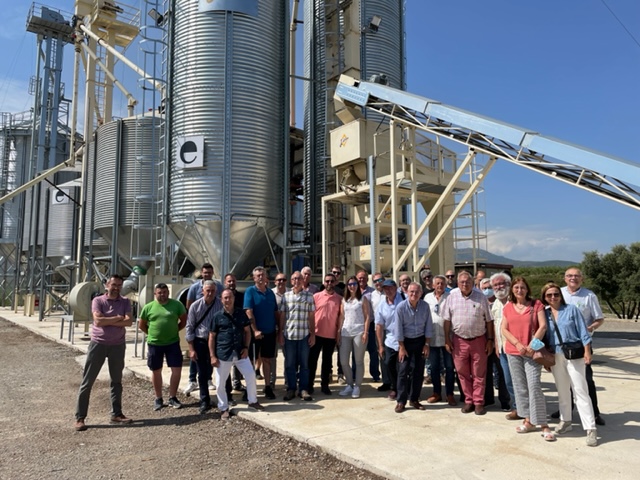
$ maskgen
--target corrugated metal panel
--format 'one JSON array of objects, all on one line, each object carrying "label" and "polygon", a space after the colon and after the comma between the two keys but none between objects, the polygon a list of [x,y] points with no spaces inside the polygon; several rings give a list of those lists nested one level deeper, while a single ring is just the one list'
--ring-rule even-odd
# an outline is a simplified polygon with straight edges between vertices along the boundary
[{"label": "corrugated metal panel", "polygon": [[[179,2],[175,14],[174,61],[172,83],[173,90],[172,117],[172,140],[169,214],[173,230],[180,236],[185,229],[186,215],[193,215],[200,224],[211,233],[206,239],[207,245],[185,242],[180,247],[196,265],[203,261],[203,249],[211,262],[220,263],[222,239],[221,219],[226,216],[243,223],[259,218],[265,221],[269,230],[282,225],[282,185],[284,118],[284,44],[286,3],[260,0],[257,17],[230,12],[198,12],[198,2]],[[176,168],[176,139],[186,135],[203,135],[205,139],[205,167],[198,170],[183,170]],[[231,225],[235,253],[231,252],[230,265],[236,264],[238,255],[246,255],[240,263],[253,266],[265,253],[265,242],[245,252],[245,247],[254,233],[251,228],[237,228]],[[228,181],[229,190],[225,196],[222,187]],[[239,264],[235,272],[241,272],[243,267]]]}]

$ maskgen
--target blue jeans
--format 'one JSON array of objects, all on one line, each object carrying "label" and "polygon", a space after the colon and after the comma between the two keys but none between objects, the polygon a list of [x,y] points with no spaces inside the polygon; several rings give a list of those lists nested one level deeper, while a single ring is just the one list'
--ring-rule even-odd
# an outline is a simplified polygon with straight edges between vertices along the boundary
[{"label": "blue jeans", "polygon": [[516,411],[516,398],[509,366],[507,354],[501,352],[499,358],[503,373],[506,386],[511,399],[511,409]]},{"label": "blue jeans", "polygon": [[298,385],[297,391],[309,390],[309,355],[310,351],[309,342],[309,334],[300,340],[293,340],[285,339],[284,349],[285,359],[285,375],[287,382],[287,389],[295,391]]},{"label": "blue jeans", "polygon": [[454,389],[454,373],[453,358],[451,354],[447,351],[445,347],[430,347],[429,360],[431,364],[432,373],[431,376],[433,388],[433,393],[441,396],[442,391],[440,374],[443,365],[445,370],[445,387],[446,395],[453,395]]}]

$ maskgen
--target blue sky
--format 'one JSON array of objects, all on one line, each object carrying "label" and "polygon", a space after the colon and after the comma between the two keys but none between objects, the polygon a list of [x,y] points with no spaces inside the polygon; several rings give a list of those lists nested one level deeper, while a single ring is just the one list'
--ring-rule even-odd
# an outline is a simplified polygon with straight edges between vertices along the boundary
[{"label": "blue sky", "polygon": [[[636,0],[538,0],[531,2],[508,0],[459,0],[452,2],[425,0],[406,0],[408,88],[410,92],[638,163],[640,159],[640,91],[640,3]],[[520,260],[561,259],[579,261],[584,251],[595,250],[605,253],[614,245],[640,241],[640,212],[510,164],[498,162],[484,183],[484,193],[489,251]],[[0,33],[0,111],[16,112],[29,109],[33,98],[26,94],[29,80],[35,69],[35,35],[25,32],[25,21],[31,2],[16,0],[3,5],[6,19]],[[65,50],[65,78],[68,97],[71,93],[72,51],[68,46]],[[44,2],[70,12],[73,8],[72,0]],[[636,39],[631,37],[609,11],[607,4]],[[131,46],[130,58],[137,61],[137,48]],[[116,96],[116,111],[127,105]],[[124,70],[121,65],[117,71],[120,76]],[[135,91],[134,79],[129,85]]]}]

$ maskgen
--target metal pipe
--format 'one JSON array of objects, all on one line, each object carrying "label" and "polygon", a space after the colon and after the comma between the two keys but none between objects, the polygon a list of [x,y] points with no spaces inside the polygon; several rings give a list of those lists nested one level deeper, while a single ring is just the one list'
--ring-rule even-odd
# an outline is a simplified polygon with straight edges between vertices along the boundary
[{"label": "metal pipe", "polygon": [[105,48],[108,52],[112,54],[126,65],[136,72],[139,75],[148,81],[159,91],[163,93],[164,91],[164,87],[162,83],[155,80],[134,63],[128,59],[113,47],[107,43],[99,36],[83,25],[80,25],[80,29],[90,37],[94,39],[97,43]]},{"label": "metal pipe", "polygon": [[[79,152],[84,152],[84,144],[76,151],[75,143],[77,119],[78,107],[79,83],[80,60],[81,54],[78,40],[76,40],[74,47],[74,64],[71,106],[72,104],[71,121],[70,153],[75,159]],[[80,282],[82,266],[82,256],[85,222],[85,209],[84,207],[85,201],[84,197],[86,193],[85,184],[85,176],[81,175],[82,182],[80,188],[79,197],[78,220],[79,222],[77,236],[75,263],[76,263],[75,274],[72,270],[70,277],[69,289],[73,289],[75,282]],[[85,165],[81,165],[84,174]]]},{"label": "metal pipe", "polygon": [[82,47],[85,52],[89,55],[104,72],[118,89],[127,97],[128,101],[128,112],[129,116],[133,116],[134,112],[133,110],[136,104],[137,106],[137,101],[129,91],[119,82],[115,76],[99,58],[86,44],[82,43]]},{"label": "metal pipe", "polygon": [[[290,270],[290,253],[288,248],[290,237],[290,212],[291,206],[289,202],[290,179],[291,171],[290,163],[291,161],[290,156],[291,130],[287,125],[295,126],[295,93],[294,79],[292,78],[289,85],[289,89],[285,88],[285,102],[288,95],[291,102],[291,109],[289,113],[289,118],[286,118],[287,114],[285,112],[284,124],[285,128],[283,157],[283,171],[284,175],[283,180],[283,231],[284,241],[282,259],[282,265],[283,273],[288,275]],[[294,12],[292,15],[292,27],[297,17],[297,8],[298,0],[294,0]],[[295,40],[293,33],[289,40],[289,45],[285,45],[285,49],[288,47],[294,51]],[[290,55],[289,59],[290,65],[290,69],[294,69],[294,59]]]},{"label": "metal pipe", "polygon": [[[369,155],[367,159],[368,175],[368,179],[370,188],[369,203],[370,213],[370,243],[371,269],[371,275],[378,271],[377,265],[378,261],[378,253],[377,255],[379,239],[377,233],[377,214],[376,210],[377,204],[377,197],[375,193],[376,180],[374,170],[374,155]],[[391,157],[393,160],[393,155]]]},{"label": "metal pipe", "polygon": [[45,299],[47,294],[46,287],[46,247],[48,240],[49,209],[50,207],[50,190],[48,187],[45,192],[44,218],[43,233],[43,240],[41,254],[41,266],[39,304],[39,321],[43,321],[44,315]]},{"label": "metal pipe", "polygon": [[72,154],[71,158],[50,169],[44,171],[20,187],[19,187],[12,192],[0,198],[0,206],[20,194],[26,190],[35,186],[46,178],[60,171],[74,166],[75,162],[74,156]]},{"label": "metal pipe", "polygon": [[290,28],[289,43],[289,62],[290,80],[289,85],[290,101],[289,125],[294,128],[296,124],[296,114],[295,81],[296,79],[295,74],[296,39],[295,39],[298,21],[297,18],[299,6],[299,0],[293,0]]}]

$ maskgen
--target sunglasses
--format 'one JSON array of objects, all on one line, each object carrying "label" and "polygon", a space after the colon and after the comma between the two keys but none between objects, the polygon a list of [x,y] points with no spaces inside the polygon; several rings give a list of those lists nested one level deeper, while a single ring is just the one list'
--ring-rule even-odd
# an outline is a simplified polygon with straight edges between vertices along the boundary
[{"label": "sunglasses", "polygon": [[446,275],[446,278],[453,278],[456,276],[454,275]]},{"label": "sunglasses", "polygon": [[351,282],[347,284],[350,288],[351,287],[358,286],[358,283],[356,282]]},{"label": "sunglasses", "polygon": [[275,279],[276,282],[284,282],[287,280],[284,278],[278,278],[280,279]]},{"label": "sunglasses", "polygon": [[374,280],[373,283],[380,283],[384,282],[384,278],[381,278]]},{"label": "sunglasses", "polygon": [[326,280],[323,282],[330,284],[336,283],[335,282],[335,280],[329,279],[327,280]]},{"label": "sunglasses", "polygon": [[545,296],[547,298],[549,298],[560,297],[560,293],[546,293]]},{"label": "sunglasses", "polygon": [[335,275],[339,275],[342,273],[339,271],[332,271],[332,274]]}]

